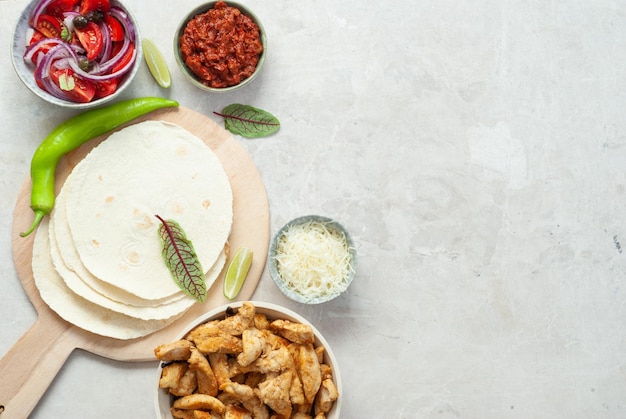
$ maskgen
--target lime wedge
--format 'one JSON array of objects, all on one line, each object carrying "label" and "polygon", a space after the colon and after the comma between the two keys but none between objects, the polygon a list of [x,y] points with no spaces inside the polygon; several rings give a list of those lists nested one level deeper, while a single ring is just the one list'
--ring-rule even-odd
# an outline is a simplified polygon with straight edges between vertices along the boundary
[{"label": "lime wedge", "polygon": [[253,259],[253,253],[249,248],[241,247],[236,252],[228,267],[224,280],[224,285],[223,292],[225,297],[232,300],[237,296],[241,289],[246,278]]},{"label": "lime wedge", "polygon": [[169,88],[171,85],[171,79],[167,64],[162,54],[154,42],[148,38],[144,38],[142,41],[142,45],[144,52],[144,57],[147,65],[153,77],[159,86],[165,88]]}]

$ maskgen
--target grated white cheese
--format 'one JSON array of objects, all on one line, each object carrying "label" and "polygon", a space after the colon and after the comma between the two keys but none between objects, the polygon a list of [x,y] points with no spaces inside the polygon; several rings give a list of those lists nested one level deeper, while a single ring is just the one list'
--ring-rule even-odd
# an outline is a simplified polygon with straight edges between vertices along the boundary
[{"label": "grated white cheese", "polygon": [[329,227],[326,223],[317,221],[310,221],[305,223],[290,226],[283,231],[277,243],[275,259],[277,263],[277,268],[281,279],[289,289],[309,299],[339,294],[347,289],[349,276],[353,269],[350,250],[345,234]]}]

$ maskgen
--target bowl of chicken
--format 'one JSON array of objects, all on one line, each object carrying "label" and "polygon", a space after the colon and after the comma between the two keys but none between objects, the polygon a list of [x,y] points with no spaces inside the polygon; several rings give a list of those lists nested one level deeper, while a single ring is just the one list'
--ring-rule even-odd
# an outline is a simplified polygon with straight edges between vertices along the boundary
[{"label": "bowl of chicken", "polygon": [[271,303],[252,301],[243,301],[221,306],[206,313],[189,324],[175,340],[161,344],[153,351],[159,361],[155,400],[157,415],[159,419],[241,417],[264,418],[279,417],[297,419],[339,419],[343,394],[340,374],[335,357],[327,341],[313,325],[295,312]]}]

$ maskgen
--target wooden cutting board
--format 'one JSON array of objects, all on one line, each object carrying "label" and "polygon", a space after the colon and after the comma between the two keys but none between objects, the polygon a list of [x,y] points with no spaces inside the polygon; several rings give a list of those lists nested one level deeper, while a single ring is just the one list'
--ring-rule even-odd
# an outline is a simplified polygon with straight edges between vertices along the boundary
[{"label": "wooden cutting board", "polygon": [[[12,235],[13,257],[17,272],[24,289],[37,312],[37,320],[0,361],[0,419],[26,418],[33,409],[73,350],[79,348],[111,359],[123,361],[145,361],[154,359],[153,349],[161,343],[172,341],[186,325],[201,314],[215,307],[230,302],[222,295],[223,272],[209,291],[206,303],[195,305],[180,319],[169,326],[146,337],[130,340],[120,340],[100,336],[83,330],[65,321],[49,308],[41,298],[35,285],[31,265],[34,234],[22,239],[18,234],[26,230],[32,222],[33,214],[30,208],[30,177],[24,183],[19,193],[13,218]],[[212,120],[204,115],[184,107],[159,110],[133,121],[129,125],[144,120],[161,120],[178,124],[202,139],[215,153],[221,161],[230,180],[233,192],[233,224],[230,239],[231,256],[241,245],[250,248],[254,251],[253,263],[237,301],[250,299],[261,277],[266,261],[269,242],[269,207],[265,187],[253,160],[233,136]],[[61,162],[57,171],[57,192],[72,168],[94,147],[106,138],[108,134],[91,141],[66,156]]]}]

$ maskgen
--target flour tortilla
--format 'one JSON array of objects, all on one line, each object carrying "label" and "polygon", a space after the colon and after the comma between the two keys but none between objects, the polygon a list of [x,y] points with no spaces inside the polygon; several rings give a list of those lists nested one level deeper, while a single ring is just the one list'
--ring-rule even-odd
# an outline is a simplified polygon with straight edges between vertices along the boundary
[{"label": "flour tortilla", "polygon": [[160,223],[155,215],[178,222],[191,240],[205,272],[211,268],[223,250],[232,226],[232,192],[228,178],[218,158],[200,139],[177,125],[160,121],[146,121],[128,127],[115,133],[95,148],[75,167],[71,178],[66,181],[67,197],[65,204],[67,221],[79,257],[86,269],[98,279],[145,300],[158,300],[170,297],[180,292],[161,256],[162,247],[157,231]]},{"label": "flour tortilla", "polygon": [[[81,261],[72,238],[69,226],[67,222],[65,207],[67,188],[62,187],[56,198],[55,206],[50,216],[49,233],[52,259],[55,267],[70,289],[79,295],[97,304],[96,297],[90,298],[91,293],[85,289],[85,286],[94,292],[102,295],[116,302],[138,307],[152,307],[172,303],[181,299],[186,295],[182,291],[167,298],[156,300],[146,300],[101,280],[97,278],[87,270]],[[68,179],[72,176],[71,172]]]},{"label": "flour tortilla", "polygon": [[60,258],[56,241],[50,234],[50,230],[44,234],[48,237],[50,249],[50,255],[53,262],[53,266],[67,287],[69,291],[74,293],[87,300],[104,308],[124,314],[135,318],[139,318],[147,320],[159,320],[166,319],[175,315],[183,313],[187,310],[194,304],[195,300],[190,297],[181,298],[171,303],[145,307],[131,305],[111,299],[106,296],[95,291],[91,288],[73,271],[67,268]]},{"label": "flour tortilla", "polygon": [[37,230],[33,246],[33,253],[32,266],[35,283],[44,302],[63,319],[87,331],[103,336],[126,340],[146,336],[165,327],[181,316],[176,316],[163,320],[143,320],[131,317],[103,308],[80,297],[69,290],[62,279],[55,270],[50,254],[49,240],[47,236],[48,230],[48,219],[44,219]]},{"label": "flour tortilla", "polygon": [[[50,245],[50,251],[54,267],[65,283],[69,290],[81,297],[104,308],[118,312],[129,316],[146,320],[166,319],[184,312],[195,303],[194,299],[181,292],[174,298],[156,304],[154,301],[142,299],[110,285],[92,276],[82,265],[74,249],[67,224],[62,216],[64,197],[63,189],[57,198],[57,204],[50,218],[48,230]],[[215,281],[222,269],[226,259],[226,254],[224,250],[206,276],[205,281],[208,287]]]}]

